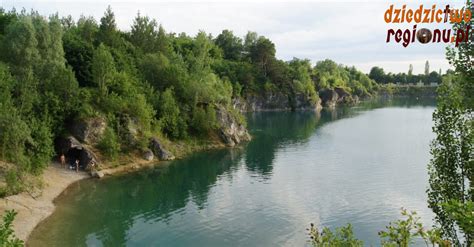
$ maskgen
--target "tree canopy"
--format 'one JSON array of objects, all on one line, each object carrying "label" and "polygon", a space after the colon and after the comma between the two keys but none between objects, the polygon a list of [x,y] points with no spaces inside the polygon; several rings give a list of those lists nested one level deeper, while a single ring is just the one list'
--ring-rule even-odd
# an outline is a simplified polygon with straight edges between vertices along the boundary
[{"label": "tree canopy", "polygon": [[[216,38],[202,30],[194,36],[166,32],[157,20],[137,14],[129,31],[119,31],[113,10],[108,6],[99,22],[87,15],[75,20],[70,16],[60,18],[57,14],[47,18],[34,11],[22,12],[0,10],[0,117],[0,159],[17,165],[13,173],[19,181],[22,173],[40,173],[55,153],[53,142],[58,138],[68,134],[68,124],[83,119],[98,117],[106,119],[108,140],[103,140],[98,146],[111,160],[121,151],[137,149],[143,141],[129,142],[123,131],[131,121],[139,128],[138,139],[147,140],[152,135],[162,135],[172,140],[191,138],[208,138],[210,132],[218,127],[216,116],[216,105],[223,106],[231,110],[231,99],[270,92],[283,94],[291,98],[296,94],[302,94],[315,103],[318,99],[318,90],[325,88],[342,87],[357,95],[369,95],[376,90],[375,82],[358,70],[340,65],[330,60],[319,62],[314,67],[309,60],[295,58],[290,61],[283,61],[277,58],[275,44],[269,39],[250,31],[243,37],[238,37],[229,30],[223,30]],[[6,193],[14,193],[12,186]]]}]

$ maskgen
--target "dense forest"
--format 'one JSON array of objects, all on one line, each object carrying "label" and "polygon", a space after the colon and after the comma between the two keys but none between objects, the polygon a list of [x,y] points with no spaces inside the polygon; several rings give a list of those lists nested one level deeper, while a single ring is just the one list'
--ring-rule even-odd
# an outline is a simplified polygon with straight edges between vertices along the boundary
[{"label": "dense forest", "polygon": [[[473,39],[455,49],[448,50],[448,59],[455,69],[443,77],[438,72],[430,72],[428,62],[422,75],[413,75],[411,65],[408,73],[386,74],[382,68],[374,67],[367,76],[353,67],[344,66],[330,60],[318,61],[314,67],[310,60],[293,58],[290,62],[276,59],[276,45],[267,38],[250,31],[242,39],[226,29],[216,37],[202,31],[193,37],[183,34],[169,33],[155,20],[138,13],[129,32],[120,31],[117,27],[113,11],[109,7],[99,21],[84,15],[77,20],[56,15],[45,17],[34,11],[7,11],[0,9],[0,176],[6,181],[0,192],[2,196],[13,194],[25,189],[25,177],[39,175],[57,154],[55,140],[70,133],[69,125],[84,118],[105,118],[108,126],[96,146],[107,160],[114,160],[122,154],[147,149],[151,137],[158,136],[174,141],[210,139],[218,128],[217,109],[222,107],[241,121],[245,121],[241,112],[233,108],[233,100],[249,98],[256,95],[282,94],[290,98],[303,94],[309,101],[318,102],[321,91],[338,88],[361,98],[375,95],[381,84],[438,83],[442,82],[438,106],[434,116],[434,131],[437,135],[432,145],[432,159],[429,166],[428,204],[435,214],[435,221],[439,227],[427,232],[411,213],[403,212],[407,219],[398,221],[380,233],[386,246],[408,246],[413,238],[420,237],[440,246],[472,244],[474,238],[472,181],[474,172],[472,164],[473,124]],[[346,245],[362,246],[361,242],[353,238],[351,227],[341,228],[333,235],[327,228],[320,232],[311,225],[311,242],[315,247],[336,242]],[[138,128],[137,142],[130,142],[125,131],[131,120]],[[11,223],[15,215],[5,217]]]},{"label": "dense forest", "polygon": [[[290,61],[283,61],[276,58],[275,44],[267,38],[250,31],[242,38],[225,29],[216,37],[201,31],[195,37],[167,32],[156,20],[137,14],[128,33],[117,29],[114,13],[109,6],[98,23],[93,17],[81,16],[77,21],[70,17],[60,17],[56,14],[47,18],[34,11],[7,11],[0,9],[0,85],[1,89],[0,114],[0,160],[8,163],[2,163],[2,173],[7,185],[1,194],[10,194],[21,190],[22,174],[40,174],[54,156],[58,154],[54,147],[56,138],[70,134],[70,124],[82,119],[103,118],[108,123],[103,135],[95,146],[103,155],[105,160],[114,160],[123,153],[146,149],[151,136],[158,136],[171,140],[209,139],[219,126],[216,115],[217,107],[224,108],[241,122],[246,122],[240,112],[233,108],[232,100],[275,95],[280,95],[291,100],[302,94],[309,105],[319,103],[319,97],[324,90],[339,88],[352,95],[362,98],[374,95],[382,84],[399,82],[440,81],[441,75],[428,69],[425,75],[386,74],[380,67],[374,67],[368,76],[353,67],[347,67],[330,60],[319,61],[313,66],[310,60],[294,58]],[[139,131],[136,135],[137,141],[130,141],[125,130],[131,121]]]},{"label": "dense forest", "polygon": [[[155,20],[138,13],[129,32],[118,30],[113,12],[109,6],[98,23],[93,17],[82,16],[76,21],[69,17],[62,18],[56,15],[45,17],[34,11],[6,11],[0,8],[0,157],[3,175],[7,183],[1,194],[13,194],[23,189],[20,182],[25,174],[39,175],[57,153],[53,147],[57,138],[68,134],[70,124],[81,119],[100,117],[106,119],[107,126],[103,136],[96,146],[107,160],[114,160],[123,153],[145,149],[151,136],[159,136],[171,140],[206,139],[219,125],[216,119],[216,106],[223,107],[241,121],[245,121],[240,112],[232,108],[232,100],[270,93],[278,93],[291,97],[296,94],[302,94],[313,103],[319,101],[318,91],[338,87],[352,94],[362,97],[373,95],[379,87],[375,81],[353,67],[347,67],[328,60],[317,62],[314,67],[309,60],[295,58],[287,62],[277,59],[275,45],[267,38],[250,31],[242,38],[235,36],[230,30],[225,30],[216,37],[202,31],[193,37],[184,34],[169,33]],[[131,120],[138,128],[138,141],[132,143],[126,138],[123,130]]]}]

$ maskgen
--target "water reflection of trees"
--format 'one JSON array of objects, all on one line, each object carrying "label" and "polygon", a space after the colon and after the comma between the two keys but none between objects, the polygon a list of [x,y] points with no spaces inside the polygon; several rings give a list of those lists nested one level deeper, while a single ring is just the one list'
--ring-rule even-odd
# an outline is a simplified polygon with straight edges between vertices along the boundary
[{"label": "water reflection of trees", "polygon": [[245,154],[245,162],[248,170],[259,174],[262,178],[266,179],[271,177],[275,156],[278,148],[290,145],[296,145],[305,143],[314,132],[319,128],[330,122],[345,118],[353,117],[368,110],[386,107],[409,107],[416,106],[431,107],[435,105],[435,100],[432,98],[380,98],[368,101],[364,101],[355,107],[338,107],[335,109],[324,109],[320,112],[272,112],[254,113],[248,114],[247,118],[253,139],[247,146]]},{"label": "water reflection of trees", "polygon": [[[126,244],[132,228],[139,218],[147,222],[170,222],[174,213],[185,208],[190,200],[199,208],[205,208],[211,188],[215,185],[221,175],[232,176],[232,170],[238,169],[238,163],[243,159],[247,170],[265,179],[271,178],[275,157],[279,148],[305,144],[317,129],[330,122],[340,119],[354,116],[369,109],[385,107],[408,107],[414,104],[413,100],[402,100],[396,99],[388,101],[384,100],[365,102],[353,108],[342,107],[332,110],[324,110],[319,113],[309,112],[280,112],[258,113],[248,115],[248,124],[254,139],[243,148],[228,149],[209,152],[198,153],[186,159],[175,161],[170,165],[113,178],[104,181],[90,180],[79,183],[69,189],[60,207],[61,213],[57,213],[38,228],[33,234],[33,238],[42,240],[44,244],[50,243],[52,239],[74,246],[85,246],[87,238],[95,238],[105,246],[122,246]],[[415,104],[425,106],[434,106],[434,100],[420,100]],[[50,230],[48,221],[56,224]]]},{"label": "water reflection of trees", "polygon": [[436,99],[429,97],[418,97],[420,98],[414,97],[381,97],[376,99],[368,101],[361,102],[361,104],[357,107],[361,107],[367,109],[373,109],[389,107],[403,107],[407,108],[416,107],[432,107],[436,106]]},{"label": "water reflection of trees", "polygon": [[264,178],[268,178],[271,174],[276,151],[280,147],[292,144],[304,142],[313,132],[320,118],[319,113],[311,112],[269,112],[265,113],[259,113],[249,114],[247,118],[253,139],[246,147],[245,158],[245,162],[248,170],[252,172],[256,172]]},{"label": "water reflection of trees", "polygon": [[96,236],[103,246],[122,246],[126,244],[128,232],[132,227],[137,217],[148,222],[162,221],[166,222],[170,220],[174,211],[185,207],[191,199],[200,209],[205,206],[210,188],[215,184],[219,176],[224,175],[233,176],[228,171],[237,165],[242,153],[242,149],[228,149],[218,151],[199,153],[183,160],[178,160],[172,165],[139,172],[135,174],[111,178],[104,181],[84,181],[70,188],[67,193],[73,197],[64,196],[64,204],[60,206],[69,213],[56,215],[62,219],[54,219],[55,215],[49,221],[57,220],[54,233],[49,229],[47,221],[38,228],[37,233],[43,233],[47,235],[32,237],[39,239],[44,238],[45,243],[49,243],[53,239],[59,239],[60,242],[69,243],[73,246],[85,246],[87,236]]},{"label": "water reflection of trees", "polygon": [[325,109],[320,112],[269,112],[249,114],[247,118],[253,139],[247,146],[245,154],[245,161],[247,169],[252,172],[258,173],[262,178],[267,179],[271,177],[275,155],[279,148],[288,146],[301,145],[307,142],[316,130],[327,123],[355,114],[354,111],[347,107],[342,107],[335,109]]}]

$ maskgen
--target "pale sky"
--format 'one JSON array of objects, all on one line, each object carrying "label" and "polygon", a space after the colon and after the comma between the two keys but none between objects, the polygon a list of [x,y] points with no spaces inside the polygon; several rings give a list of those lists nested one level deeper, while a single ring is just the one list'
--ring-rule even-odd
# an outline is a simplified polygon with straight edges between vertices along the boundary
[{"label": "pale sky", "polygon": [[[177,2],[142,0],[135,1],[125,0],[116,1],[94,0],[43,0],[0,0],[0,6],[8,11],[13,7],[19,10],[23,8],[37,10],[40,14],[49,15],[58,12],[60,16],[72,15],[76,20],[81,14],[94,16],[98,21],[109,4],[113,8],[119,28],[128,31],[138,11],[155,19],[164,26],[167,32],[186,33],[193,36],[200,30],[217,35],[224,29],[230,29],[237,35],[243,37],[247,31],[254,31],[271,39],[276,45],[277,57],[284,60],[290,60],[294,57],[311,59],[313,63],[327,58],[346,65],[353,65],[365,72],[374,66],[381,66],[388,72],[407,72],[410,62],[414,67],[414,73],[423,73],[425,61],[429,60],[431,70],[446,70],[449,66],[445,59],[445,43],[431,43],[426,44],[414,43],[405,48],[399,43],[385,43],[388,28],[412,29],[414,24],[385,24],[384,13],[391,3],[399,8],[408,2],[414,10],[422,4],[429,9],[434,2],[441,9],[447,4],[458,7],[462,1],[458,0],[444,1],[416,1],[412,0],[376,1],[299,1],[295,2],[270,0],[252,1],[208,1],[190,0]],[[425,27],[432,29],[446,27],[439,24],[418,24],[418,29]]]}]

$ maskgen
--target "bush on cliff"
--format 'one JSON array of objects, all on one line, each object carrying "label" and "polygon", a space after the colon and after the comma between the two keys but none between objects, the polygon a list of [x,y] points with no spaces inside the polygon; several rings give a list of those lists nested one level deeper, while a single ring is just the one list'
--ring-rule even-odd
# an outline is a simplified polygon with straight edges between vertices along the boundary
[{"label": "bush on cliff", "polygon": [[[203,31],[192,37],[185,34],[167,33],[157,21],[146,16],[136,15],[130,32],[118,30],[113,11],[109,7],[100,20],[82,16],[76,21],[69,17],[61,18],[56,14],[46,18],[33,11],[7,11],[0,9],[0,159],[16,164],[14,171],[21,177],[22,173],[40,174],[54,155],[52,143],[58,137],[69,134],[68,125],[78,120],[102,116],[107,118],[108,129],[100,147],[106,156],[113,158],[119,150],[125,151],[146,146],[145,140],[154,135],[165,136],[174,140],[191,138],[205,139],[218,127],[215,120],[215,107],[223,107],[244,125],[245,120],[241,113],[231,107],[232,97],[263,94],[267,91],[277,92],[284,98],[303,98],[314,103],[318,101],[318,89],[342,85],[349,88],[353,87],[355,93],[372,92],[371,82],[366,82],[361,74],[354,76],[355,86],[350,86],[351,72],[336,65],[334,70],[325,71],[319,66],[313,67],[308,60],[294,59],[288,62],[277,59],[275,44],[270,40],[253,32],[247,33],[244,38],[236,37],[231,31],[225,30],[215,38]],[[132,145],[124,133],[131,121],[136,126],[138,142]],[[332,66],[335,62],[325,62]]]}]

